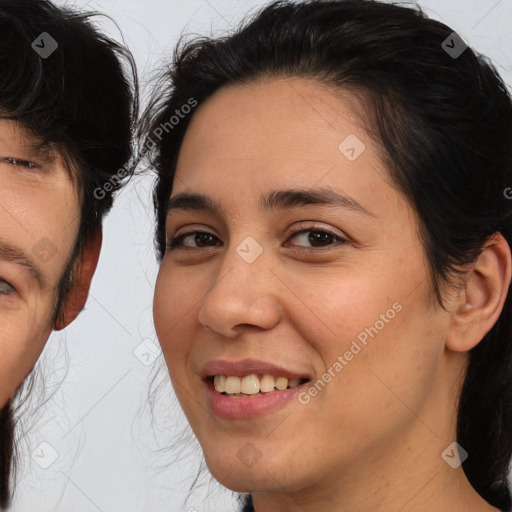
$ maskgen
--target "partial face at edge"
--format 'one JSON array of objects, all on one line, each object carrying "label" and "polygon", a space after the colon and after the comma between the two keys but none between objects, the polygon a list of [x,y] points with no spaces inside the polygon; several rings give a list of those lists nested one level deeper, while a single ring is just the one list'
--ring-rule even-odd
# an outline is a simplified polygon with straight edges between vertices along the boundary
[{"label": "partial face at edge", "polygon": [[[386,170],[352,106],[321,84],[296,78],[275,80],[223,88],[202,105],[194,115],[182,145],[171,197],[184,193],[203,194],[221,207],[214,212],[196,206],[171,210],[166,227],[168,241],[175,240],[162,262],[155,293],[154,320],[176,393],[202,448],[212,475],[234,491],[300,489],[360,468],[393,450],[398,459],[408,436],[427,442],[431,434],[403,404],[443,428],[454,405],[446,397],[447,382],[440,369],[449,316],[433,305],[428,266],[418,235],[416,216],[405,198],[390,185]],[[214,393],[211,374],[264,373],[255,361],[280,367],[274,371],[310,379],[274,406],[230,407],[226,400],[255,400],[260,398],[221,398]],[[342,205],[303,204],[263,207],[260,199],[273,191],[296,189],[311,191],[323,188],[354,199],[363,209],[345,201]],[[311,385],[323,380],[314,393]]]},{"label": "partial face at edge", "polygon": [[57,296],[57,288],[73,249],[80,218],[80,208],[76,189],[59,154],[36,151],[34,138],[13,121],[0,120],[0,405],[5,404],[35,364],[53,328],[51,323]]}]

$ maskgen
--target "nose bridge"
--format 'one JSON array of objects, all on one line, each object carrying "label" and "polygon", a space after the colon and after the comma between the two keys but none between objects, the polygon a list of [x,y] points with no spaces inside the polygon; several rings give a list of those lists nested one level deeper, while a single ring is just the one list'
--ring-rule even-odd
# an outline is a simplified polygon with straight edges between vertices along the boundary
[{"label": "nose bridge", "polygon": [[263,247],[252,237],[247,237],[236,246],[229,247],[220,267],[218,277],[213,287],[205,298],[211,297],[214,295],[222,296],[224,303],[230,298],[240,300],[244,302],[250,301],[250,297],[257,295],[256,282],[258,276],[262,277],[263,273],[267,270],[263,255]]},{"label": "nose bridge", "polygon": [[244,239],[237,245],[229,248],[220,266],[217,281],[203,299],[199,314],[199,321],[204,325],[225,335],[234,335],[233,327],[242,324],[251,324],[266,328],[270,328],[277,320],[279,313],[274,295],[269,287],[269,270],[262,245],[250,236]]}]

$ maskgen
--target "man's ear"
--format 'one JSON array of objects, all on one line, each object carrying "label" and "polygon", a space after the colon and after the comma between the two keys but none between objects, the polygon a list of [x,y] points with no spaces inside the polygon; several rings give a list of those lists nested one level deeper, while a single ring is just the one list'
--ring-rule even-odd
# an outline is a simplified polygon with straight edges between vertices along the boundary
[{"label": "man's ear", "polygon": [[465,283],[453,305],[450,316],[450,322],[446,339],[446,347],[451,350],[461,352],[470,350],[479,343],[492,328],[501,314],[511,280],[511,249],[501,233],[495,233],[487,242],[477,260],[467,271],[465,278]]},{"label": "man's ear", "polygon": [[82,310],[86,302],[88,295],[92,278],[97,266],[102,243],[102,232],[100,228],[97,233],[92,236],[84,246],[82,255],[77,258],[73,265],[73,279],[72,286],[63,304],[61,313],[55,323],[54,330],[61,330],[71,323],[78,315]]}]

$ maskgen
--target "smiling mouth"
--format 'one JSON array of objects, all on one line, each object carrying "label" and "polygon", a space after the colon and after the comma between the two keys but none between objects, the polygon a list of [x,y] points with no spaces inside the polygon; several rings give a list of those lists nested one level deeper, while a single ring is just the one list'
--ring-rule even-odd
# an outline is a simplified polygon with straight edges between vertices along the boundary
[{"label": "smiling mouth", "polygon": [[309,379],[289,379],[283,376],[275,377],[268,374],[259,375],[255,374],[251,374],[243,377],[220,375],[211,376],[210,380],[213,384],[216,391],[222,395],[237,398],[248,398],[283,391],[287,389],[292,389],[309,381]]}]

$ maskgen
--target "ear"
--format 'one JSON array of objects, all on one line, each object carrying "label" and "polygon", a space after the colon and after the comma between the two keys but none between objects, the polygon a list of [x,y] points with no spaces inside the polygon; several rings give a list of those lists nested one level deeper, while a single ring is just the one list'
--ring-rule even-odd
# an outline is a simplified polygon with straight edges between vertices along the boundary
[{"label": "ear", "polygon": [[88,295],[92,278],[97,266],[102,243],[102,232],[101,229],[94,235],[93,235],[85,245],[83,249],[82,255],[78,257],[73,266],[73,282],[65,303],[62,307],[62,314],[56,319],[54,330],[61,330],[71,323],[78,315],[82,310],[86,302]]},{"label": "ear", "polygon": [[511,280],[511,250],[503,236],[498,232],[493,235],[485,245],[476,262],[470,267],[465,277],[465,285],[460,291],[452,309],[446,342],[447,349],[461,352],[470,350],[479,343],[492,328],[501,314]]}]

